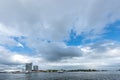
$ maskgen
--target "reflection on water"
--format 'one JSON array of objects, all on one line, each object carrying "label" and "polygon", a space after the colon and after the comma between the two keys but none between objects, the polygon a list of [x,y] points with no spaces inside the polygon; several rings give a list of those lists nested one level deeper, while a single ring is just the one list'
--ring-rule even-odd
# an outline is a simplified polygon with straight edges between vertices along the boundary
[{"label": "reflection on water", "polygon": [[72,72],[58,73],[44,73],[40,72],[42,73],[38,73],[24,74],[18,74],[4,73],[0,73],[0,80],[120,80],[120,72]]},{"label": "reflection on water", "polygon": [[31,79],[32,75],[30,74],[25,74],[25,80],[33,80]]}]

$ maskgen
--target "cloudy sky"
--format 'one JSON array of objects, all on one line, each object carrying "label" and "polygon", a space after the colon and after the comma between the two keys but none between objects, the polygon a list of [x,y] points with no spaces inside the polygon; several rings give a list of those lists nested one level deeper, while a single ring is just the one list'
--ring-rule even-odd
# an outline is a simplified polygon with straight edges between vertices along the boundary
[{"label": "cloudy sky", "polygon": [[39,65],[40,70],[41,69],[62,69],[60,68],[67,69],[89,69],[87,68],[96,69],[120,69],[120,0],[0,0],[0,69],[19,69],[23,68],[25,63],[31,62],[35,65]]}]

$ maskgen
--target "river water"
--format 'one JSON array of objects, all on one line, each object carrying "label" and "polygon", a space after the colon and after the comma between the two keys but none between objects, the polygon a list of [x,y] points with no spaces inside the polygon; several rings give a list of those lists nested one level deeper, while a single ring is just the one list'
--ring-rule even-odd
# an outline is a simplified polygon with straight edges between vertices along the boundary
[{"label": "river water", "polygon": [[0,80],[120,80],[120,72],[72,72],[58,73],[49,73],[39,72],[41,73],[37,73],[25,74],[19,74],[5,73],[0,73]]}]

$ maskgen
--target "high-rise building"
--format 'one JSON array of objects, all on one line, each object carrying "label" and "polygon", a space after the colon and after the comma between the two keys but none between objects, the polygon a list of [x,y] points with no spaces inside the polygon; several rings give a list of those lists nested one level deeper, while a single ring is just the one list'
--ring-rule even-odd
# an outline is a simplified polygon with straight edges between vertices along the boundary
[{"label": "high-rise building", "polygon": [[33,70],[36,71],[38,70],[38,66],[36,64],[34,67],[33,65]]},{"label": "high-rise building", "polygon": [[29,72],[33,71],[32,70],[32,63],[26,63],[26,68],[25,66],[26,69],[25,70]]}]

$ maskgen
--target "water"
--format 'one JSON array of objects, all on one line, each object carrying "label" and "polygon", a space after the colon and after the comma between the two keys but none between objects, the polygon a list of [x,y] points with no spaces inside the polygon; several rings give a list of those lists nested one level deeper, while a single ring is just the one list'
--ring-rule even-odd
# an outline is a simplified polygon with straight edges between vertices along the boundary
[{"label": "water", "polygon": [[41,73],[37,73],[25,74],[18,74],[4,73],[0,73],[0,80],[120,80],[120,72],[72,72],[58,73],[47,73],[39,72]]}]

